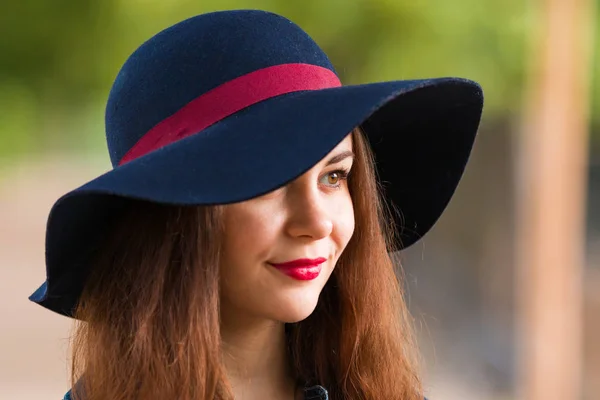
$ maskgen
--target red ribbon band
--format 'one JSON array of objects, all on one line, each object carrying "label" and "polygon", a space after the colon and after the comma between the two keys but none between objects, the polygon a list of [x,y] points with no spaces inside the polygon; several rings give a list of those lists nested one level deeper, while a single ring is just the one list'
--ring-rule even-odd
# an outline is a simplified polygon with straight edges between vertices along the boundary
[{"label": "red ribbon band", "polygon": [[119,163],[120,165],[186,137],[197,133],[217,122],[247,107],[267,99],[280,95],[297,91],[316,90],[341,86],[339,79],[333,71],[323,67],[307,64],[282,64],[257,70],[224,83],[194,99],[172,115],[161,121],[145,134],[124,156]]}]

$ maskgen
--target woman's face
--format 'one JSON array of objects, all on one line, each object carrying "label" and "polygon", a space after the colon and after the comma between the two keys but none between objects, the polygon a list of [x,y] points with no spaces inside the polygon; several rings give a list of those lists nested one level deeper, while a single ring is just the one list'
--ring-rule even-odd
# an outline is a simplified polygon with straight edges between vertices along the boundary
[{"label": "woman's face", "polygon": [[342,252],[348,243],[354,231],[354,217],[353,206],[345,174],[349,173],[353,163],[352,136],[348,136],[313,168],[284,187],[257,198],[224,207],[225,232],[223,257],[221,267],[221,308],[223,317],[239,317],[261,318],[289,323],[301,321],[309,316],[315,308],[321,291],[329,278]]}]

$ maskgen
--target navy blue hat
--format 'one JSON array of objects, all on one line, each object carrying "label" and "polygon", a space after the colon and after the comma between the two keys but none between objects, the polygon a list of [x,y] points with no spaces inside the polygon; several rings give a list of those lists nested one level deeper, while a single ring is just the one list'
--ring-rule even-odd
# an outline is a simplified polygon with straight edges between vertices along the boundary
[{"label": "navy blue hat", "polygon": [[482,113],[483,97],[480,86],[469,80],[454,78],[397,81],[349,86],[342,86],[328,57],[302,29],[284,17],[268,12],[253,10],[236,10],[199,15],[165,29],[140,46],[128,59],[118,74],[110,93],[106,111],[106,135],[113,169],[61,197],[50,211],[46,234],[46,281],[29,299],[62,315],[71,316],[88,274],[90,252],[107,230],[107,222],[132,199],[175,205],[200,205],[223,204],[246,200],[271,191],[289,182],[314,166],[357,126],[362,128],[375,154],[378,175],[385,190],[385,197],[401,212],[395,217],[400,236],[399,249],[406,248],[424,235],[441,215],[457,187],[470,153]]}]

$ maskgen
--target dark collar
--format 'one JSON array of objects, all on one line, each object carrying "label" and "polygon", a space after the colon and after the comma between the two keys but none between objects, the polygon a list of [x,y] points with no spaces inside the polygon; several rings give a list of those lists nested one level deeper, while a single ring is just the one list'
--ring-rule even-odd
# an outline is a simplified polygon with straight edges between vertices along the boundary
[{"label": "dark collar", "polygon": [[[324,387],[319,385],[307,387],[304,388],[304,400],[329,400],[328,393]],[[72,400],[70,389],[64,396],[63,400]]]},{"label": "dark collar", "polygon": [[317,385],[313,386],[307,387],[304,390],[304,400],[329,400],[328,393],[326,389],[323,386]]}]

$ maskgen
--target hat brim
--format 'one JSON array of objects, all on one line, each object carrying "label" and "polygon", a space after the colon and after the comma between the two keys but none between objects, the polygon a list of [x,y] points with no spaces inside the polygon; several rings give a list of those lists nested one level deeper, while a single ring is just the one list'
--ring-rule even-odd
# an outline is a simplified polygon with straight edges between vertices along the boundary
[{"label": "hat brim", "polygon": [[117,167],[63,196],[54,204],[48,220],[46,236],[46,281],[29,299],[62,315],[70,316],[87,277],[88,261],[85,256],[106,230],[106,220],[131,199],[175,205],[205,205],[233,203],[262,195],[286,184],[307,171],[324,157],[357,126],[362,126],[375,155],[378,175],[385,190],[385,196],[399,212],[394,215],[400,238],[397,249],[406,248],[423,236],[439,218],[457,187],[470,154],[482,113],[483,93],[478,83],[458,78],[439,78],[426,80],[384,82],[286,94],[251,106],[196,134]]}]

